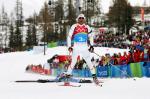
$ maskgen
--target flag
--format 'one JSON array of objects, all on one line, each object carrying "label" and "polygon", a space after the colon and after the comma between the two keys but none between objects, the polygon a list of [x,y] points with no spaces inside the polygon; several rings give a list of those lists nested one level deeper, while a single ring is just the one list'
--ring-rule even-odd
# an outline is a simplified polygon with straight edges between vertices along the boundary
[{"label": "flag", "polygon": [[141,11],[141,20],[144,21],[144,8],[142,6]]}]

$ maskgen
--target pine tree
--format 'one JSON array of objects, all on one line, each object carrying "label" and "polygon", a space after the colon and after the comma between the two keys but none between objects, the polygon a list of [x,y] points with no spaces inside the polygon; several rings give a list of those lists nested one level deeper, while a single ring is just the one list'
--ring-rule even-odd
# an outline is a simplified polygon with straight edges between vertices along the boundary
[{"label": "pine tree", "polygon": [[125,30],[127,34],[129,30],[129,29],[133,24],[132,13],[132,9],[131,5],[126,1],[128,0],[114,0],[113,3],[114,3],[113,6],[110,7],[110,10],[108,15],[109,21],[109,23],[113,26],[117,27],[119,32],[121,33],[125,33]]},{"label": "pine tree", "polygon": [[37,39],[37,30],[35,24],[33,24],[32,29],[32,45],[36,46],[38,44]]},{"label": "pine tree", "polygon": [[10,26],[10,30],[9,43],[9,47],[13,49],[14,49],[14,28],[12,22]]},{"label": "pine tree", "polygon": [[22,6],[22,2],[21,2],[18,0],[16,2],[16,22],[15,23],[16,27],[15,25],[14,39],[14,45],[16,50],[22,50],[23,44],[22,35],[21,30],[23,26],[23,15],[22,11],[23,13],[22,9],[23,11]]},{"label": "pine tree", "polygon": [[65,15],[63,14],[65,14],[64,11],[64,1],[62,0],[58,0],[60,1],[55,2],[56,6],[55,8],[56,16],[56,18],[55,16],[57,23],[58,21],[58,26],[54,27],[57,28],[58,31],[59,29],[58,33],[59,31],[58,36],[58,40],[62,40],[60,41],[65,40],[64,38],[65,36],[63,35],[66,35],[66,31],[64,30],[65,26],[64,28],[64,23],[63,23]]},{"label": "pine tree", "polygon": [[68,0],[68,12],[67,19],[68,17],[68,22],[70,26],[76,22],[76,11],[74,6],[73,5],[72,0]]},{"label": "pine tree", "polygon": [[26,46],[29,48],[31,48],[33,42],[32,41],[32,37],[31,26],[29,24],[27,31],[26,42]]},{"label": "pine tree", "polygon": [[52,27],[53,29],[52,24],[52,15],[50,13],[50,8],[49,10],[48,5],[45,1],[44,5],[41,10],[38,17],[39,23],[41,25],[43,32],[43,36],[41,40],[43,42],[47,42],[47,44],[50,40],[54,39],[57,39],[53,37],[52,38],[52,39],[49,38],[51,37],[48,36],[53,35],[51,34],[55,32],[52,32]]},{"label": "pine tree", "polygon": [[21,31],[18,25],[16,23],[16,28],[14,34],[14,46],[16,50],[22,50],[22,44],[23,46],[22,38]]},{"label": "pine tree", "polygon": [[[99,0],[83,0],[83,4],[82,13],[84,13],[85,14],[87,23],[92,23],[91,22],[91,17],[96,15],[100,14],[100,9],[99,9],[101,5],[100,6]],[[90,25],[91,24],[89,24],[89,25]]]},{"label": "pine tree", "polygon": [[3,45],[2,43],[3,47],[6,47],[4,48],[8,47],[8,42],[7,44],[8,38],[8,32],[9,28],[8,30],[9,21],[7,13],[5,10],[4,6],[2,6],[2,10],[1,19],[1,24],[0,22],[1,27],[1,31],[3,31],[4,32],[2,42],[4,41]]},{"label": "pine tree", "polygon": [[36,31],[36,26],[34,24],[30,24],[28,27],[27,31],[26,40],[26,47],[28,48],[32,48],[32,47],[37,45],[37,38],[36,33],[37,29]]}]

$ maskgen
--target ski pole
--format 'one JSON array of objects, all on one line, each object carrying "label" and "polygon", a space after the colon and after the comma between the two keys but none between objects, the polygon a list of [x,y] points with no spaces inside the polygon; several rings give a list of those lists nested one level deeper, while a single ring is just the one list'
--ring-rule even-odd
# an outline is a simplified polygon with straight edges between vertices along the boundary
[{"label": "ski pole", "polygon": [[100,55],[95,52],[92,52],[95,54],[100,57],[102,57]]}]

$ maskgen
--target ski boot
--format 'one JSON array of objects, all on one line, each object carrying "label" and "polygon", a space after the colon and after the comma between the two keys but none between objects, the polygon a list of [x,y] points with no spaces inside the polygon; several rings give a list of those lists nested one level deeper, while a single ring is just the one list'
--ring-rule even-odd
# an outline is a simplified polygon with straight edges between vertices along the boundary
[{"label": "ski boot", "polygon": [[93,79],[93,82],[97,85],[102,87],[102,85],[101,85],[99,80],[97,79],[96,74],[94,74],[92,75]]}]

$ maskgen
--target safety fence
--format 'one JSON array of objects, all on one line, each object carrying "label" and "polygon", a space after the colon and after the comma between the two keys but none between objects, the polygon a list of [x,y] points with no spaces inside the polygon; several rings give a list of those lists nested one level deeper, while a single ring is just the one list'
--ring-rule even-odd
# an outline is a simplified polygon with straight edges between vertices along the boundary
[{"label": "safety fence", "polygon": [[[119,77],[117,78],[124,77],[150,77],[150,62],[140,62],[136,63],[132,63],[124,65],[117,65],[101,66],[97,66],[96,69],[96,73],[98,77],[108,77],[115,78]],[[89,69],[88,68],[85,68],[81,69],[74,69],[73,72],[72,72],[74,76],[79,77],[91,77],[91,73]],[[50,75],[56,76],[57,75],[65,71],[64,69],[56,68],[58,69],[54,68],[56,69],[51,69],[50,71]]]}]

